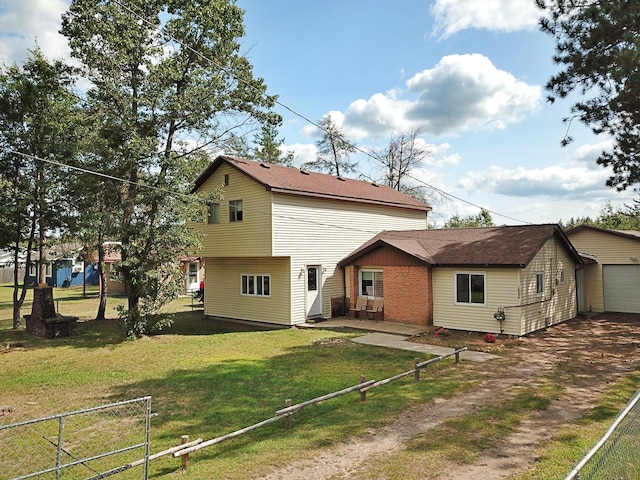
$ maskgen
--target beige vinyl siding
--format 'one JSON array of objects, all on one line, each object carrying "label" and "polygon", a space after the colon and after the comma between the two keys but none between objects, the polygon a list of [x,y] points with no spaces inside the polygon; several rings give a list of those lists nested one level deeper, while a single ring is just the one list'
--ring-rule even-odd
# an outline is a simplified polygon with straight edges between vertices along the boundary
[{"label": "beige vinyl siding", "polygon": [[[575,275],[576,266],[568,251],[553,239],[549,239],[526,268],[522,270],[521,277],[522,305],[522,329],[520,336],[553,324],[558,323],[575,317],[577,313],[577,305]],[[544,273],[544,290],[543,295],[536,294],[536,275],[539,271]],[[565,274],[565,283],[561,283],[561,272],[564,268]]]},{"label": "beige vinyl siding", "polygon": [[[223,192],[224,197],[220,202],[220,224],[208,224],[205,217],[202,223],[191,223],[190,226],[200,232],[201,236],[202,248],[198,251],[199,256],[233,257],[256,256],[272,256],[271,231],[271,194],[262,186],[243,173],[224,163],[214,173],[200,188],[198,192],[213,192],[216,188],[224,183],[224,175],[229,174],[229,185],[224,187]],[[239,222],[229,222],[229,201],[242,200],[243,204],[243,220]]]},{"label": "beige vinyl siding", "polygon": [[597,264],[588,264],[585,269],[585,296],[587,308],[595,312],[603,312],[605,308],[604,299],[603,274],[603,265],[609,264],[614,265],[638,265],[630,257],[640,258],[640,240],[629,239],[608,233],[589,230],[582,230],[571,234],[569,238],[578,252],[592,256],[596,258]]},{"label": "beige vinyl siding", "polygon": [[[288,258],[206,258],[206,288],[204,308],[205,315],[247,320],[285,325],[289,325],[290,315],[290,303],[289,299],[290,283],[290,262]],[[241,295],[241,274],[270,274],[271,293],[269,297],[252,296]]]},{"label": "beige vinyl siding", "polygon": [[[448,268],[440,267],[432,269],[433,300],[433,325],[451,329],[500,333],[500,323],[493,317],[499,307],[518,305],[518,275],[519,269],[509,268],[478,269],[462,268]],[[485,304],[455,304],[455,273],[485,274]],[[503,324],[503,333],[513,335],[519,335],[520,325],[518,309],[509,308],[505,310],[506,318]]]},{"label": "beige vinyl siding", "polygon": [[413,211],[362,204],[279,194],[274,194],[273,213],[273,255],[287,255],[291,257],[292,285],[291,304],[293,325],[305,321],[306,315],[306,277],[299,272],[308,265],[319,265],[323,266],[322,277],[323,317],[327,318],[331,317],[331,299],[345,296],[344,276],[342,270],[337,268],[337,263],[382,230],[409,230],[426,228],[426,212]]}]

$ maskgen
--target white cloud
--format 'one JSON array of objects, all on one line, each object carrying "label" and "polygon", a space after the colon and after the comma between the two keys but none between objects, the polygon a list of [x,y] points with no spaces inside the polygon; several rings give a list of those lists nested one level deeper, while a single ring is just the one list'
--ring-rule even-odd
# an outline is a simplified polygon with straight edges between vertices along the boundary
[{"label": "white cloud", "polygon": [[[469,130],[501,129],[539,107],[542,97],[542,87],[525,84],[507,72],[496,68],[487,57],[478,54],[444,56],[434,68],[419,72],[406,82],[407,92],[393,91],[375,94],[367,100],[360,99],[351,103],[345,112],[343,127],[348,137],[356,140],[368,137],[381,137],[396,132],[422,128],[427,135],[456,135]],[[412,100],[400,96],[414,96]]]},{"label": "white cloud", "polygon": [[614,143],[613,139],[608,139],[595,144],[587,144],[579,146],[570,159],[581,163],[585,163],[595,165],[596,163],[596,159],[600,156],[603,151],[612,151]]},{"label": "white cloud", "polygon": [[518,30],[536,28],[538,20],[541,15],[541,11],[537,9],[533,0],[436,0],[431,7],[431,12],[435,18],[436,24],[434,33],[444,38],[448,37],[464,29],[472,28],[511,32]]},{"label": "white cloud", "polygon": [[70,57],[66,38],[58,33],[62,13],[67,10],[69,2],[65,0],[4,0],[0,6],[0,62],[7,64],[23,62],[27,57],[27,51],[34,49],[36,43],[47,57],[51,59],[66,58]]},{"label": "white cloud", "polygon": [[608,171],[602,168],[596,170],[583,167],[585,166],[564,167],[556,165],[544,168],[533,168],[529,169],[524,167],[508,168],[493,166],[482,172],[470,172],[458,183],[469,192],[488,192],[517,197],[540,196],[576,197],[588,196],[596,193],[601,194],[607,189],[605,182],[609,175]]},{"label": "white cloud", "polygon": [[298,167],[307,162],[316,160],[317,150],[316,146],[313,144],[309,144],[296,143],[289,145],[284,145],[282,149],[286,151],[293,151],[295,156],[294,165]]}]

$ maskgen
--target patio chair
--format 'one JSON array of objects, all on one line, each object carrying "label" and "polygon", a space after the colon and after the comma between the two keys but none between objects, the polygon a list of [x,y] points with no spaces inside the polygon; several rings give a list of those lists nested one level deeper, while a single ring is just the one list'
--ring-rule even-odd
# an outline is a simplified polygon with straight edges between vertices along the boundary
[{"label": "patio chair", "polygon": [[376,297],[373,301],[372,307],[366,310],[368,319],[377,321],[379,316],[382,319],[384,319],[384,299],[381,297]]},{"label": "patio chair", "polygon": [[360,315],[365,312],[366,312],[367,308],[367,296],[358,296],[357,298],[355,307],[349,309],[349,318],[351,318],[351,313],[354,312],[354,317],[357,315],[359,318],[364,319],[364,315]]}]

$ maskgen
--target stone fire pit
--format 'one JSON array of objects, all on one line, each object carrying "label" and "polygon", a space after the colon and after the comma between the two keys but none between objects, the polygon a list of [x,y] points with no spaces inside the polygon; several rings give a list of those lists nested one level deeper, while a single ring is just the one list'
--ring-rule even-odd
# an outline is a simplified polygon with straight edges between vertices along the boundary
[{"label": "stone fire pit", "polygon": [[39,286],[34,289],[34,297],[31,315],[25,315],[26,325],[27,332],[31,334],[49,339],[60,337],[66,337],[77,334],[77,323],[78,317],[59,315],[56,311],[53,296],[53,288],[49,286]]}]

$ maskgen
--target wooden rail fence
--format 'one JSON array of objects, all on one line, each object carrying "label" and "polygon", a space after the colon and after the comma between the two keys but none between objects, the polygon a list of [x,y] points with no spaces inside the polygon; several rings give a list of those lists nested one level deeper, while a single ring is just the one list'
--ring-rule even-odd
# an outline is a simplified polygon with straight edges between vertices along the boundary
[{"label": "wooden rail fence", "polygon": [[[432,364],[453,356],[455,357],[455,363],[459,364],[460,353],[467,350],[466,346],[462,348],[456,347],[453,352],[421,362],[415,358],[414,368],[410,370],[380,381],[371,380],[366,381],[364,374],[360,376],[360,383],[342,390],[311,399],[294,405],[291,399],[285,400],[285,407],[275,412],[275,416],[236,431],[205,441],[201,439],[189,442],[187,434],[181,437],[182,444],[150,456],[148,460],[153,460],[164,456],[171,455],[175,458],[182,457],[181,470],[187,470],[189,461],[189,454],[205,448],[244,434],[256,429],[284,419],[286,428],[291,428],[291,416],[306,407],[343,395],[356,391],[360,391],[360,401],[366,401],[366,392],[372,389],[389,383],[414,373],[414,382],[420,382],[420,371],[426,367]],[[123,471],[139,464],[140,460],[121,467],[109,473],[114,473]]]}]

